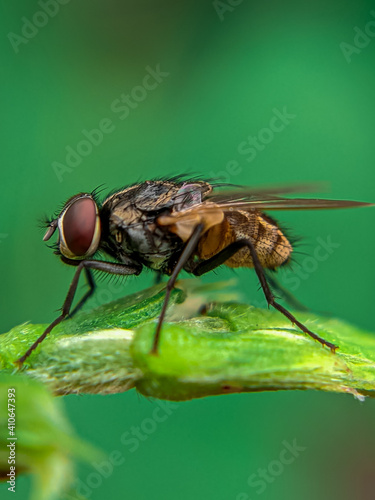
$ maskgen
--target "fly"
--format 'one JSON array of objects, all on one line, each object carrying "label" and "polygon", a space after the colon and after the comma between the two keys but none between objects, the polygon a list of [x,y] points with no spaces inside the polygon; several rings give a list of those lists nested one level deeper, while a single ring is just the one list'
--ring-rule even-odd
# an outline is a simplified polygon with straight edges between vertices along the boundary
[{"label": "fly", "polygon": [[[59,237],[54,251],[64,263],[77,268],[59,316],[46,329],[43,333],[16,363],[21,366],[28,357],[55,326],[78,311],[94,291],[95,285],[92,270],[117,275],[139,275],[145,267],[168,276],[164,301],[155,332],[151,353],[157,354],[161,330],[171,293],[180,272],[184,270],[196,276],[200,276],[222,265],[233,268],[247,267],[255,270],[267,302],[300,328],[305,333],[335,353],[337,346],[323,339],[297,320],[295,316],[276,301],[266,274],[266,270],[276,270],[290,261],[293,251],[293,244],[277,222],[264,212],[275,210],[331,209],[370,206],[370,203],[340,200],[288,198],[279,196],[310,189],[309,186],[290,186],[274,188],[252,189],[245,187],[215,184],[200,180],[178,177],[167,180],[152,180],[130,186],[110,194],[101,204],[96,193],[80,193],[70,198],[56,217],[48,222],[44,240],[49,240],[57,229]],[[71,308],[81,272],[86,273],[89,289],[73,310]],[[98,258],[103,252],[114,260],[106,261]]]}]

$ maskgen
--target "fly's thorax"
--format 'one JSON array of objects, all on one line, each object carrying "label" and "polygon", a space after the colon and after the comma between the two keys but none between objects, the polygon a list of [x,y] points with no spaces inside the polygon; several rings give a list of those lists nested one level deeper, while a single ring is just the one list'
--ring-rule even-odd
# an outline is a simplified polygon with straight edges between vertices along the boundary
[{"label": "fly's thorax", "polygon": [[110,243],[111,253],[119,260],[124,261],[129,257],[153,269],[162,270],[170,259],[172,254],[178,249],[181,244],[181,240],[158,226],[156,220],[158,216],[150,212],[143,211],[131,206],[120,205],[113,209],[109,217],[108,235],[108,239]]},{"label": "fly's thorax", "polygon": [[147,181],[115,193],[107,198],[103,203],[101,213],[103,227],[106,227],[105,234],[109,244],[103,249],[122,261],[125,255],[136,258],[145,265],[154,269],[162,270],[168,268],[168,263],[183,249],[184,242],[178,233],[170,230],[170,226],[159,223],[160,218],[178,212],[190,209],[195,205],[200,204],[205,193],[210,192],[211,187],[208,183],[200,182]]},{"label": "fly's thorax", "polygon": [[103,203],[103,208],[112,209],[119,206],[133,207],[144,212],[154,212],[173,209],[182,210],[201,202],[204,196],[212,191],[211,185],[203,181],[177,181],[160,180],[156,181],[147,181],[143,183],[134,185],[122,190],[116,192],[108,197]]}]

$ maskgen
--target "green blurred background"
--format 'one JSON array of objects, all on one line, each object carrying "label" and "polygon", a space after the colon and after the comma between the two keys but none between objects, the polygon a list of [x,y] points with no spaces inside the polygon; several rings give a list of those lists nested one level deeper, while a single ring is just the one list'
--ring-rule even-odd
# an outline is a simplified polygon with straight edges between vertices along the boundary
[{"label": "green blurred background", "polygon": [[[267,2],[215,1],[91,1],[49,3],[50,15],[39,15],[43,9],[36,1],[1,2],[1,194],[0,201],[1,331],[25,321],[51,322],[65,297],[73,271],[61,264],[43,242],[37,222],[44,214],[51,215],[70,195],[105,184],[107,190],[161,175],[193,173],[247,185],[303,181],[329,181],[331,190],[324,196],[375,201],[374,183],[375,127],[375,3],[363,1]],[[231,395],[177,404],[166,420],[153,427],[149,420],[157,404],[131,392],[112,396],[65,397],[66,410],[78,433],[109,453],[118,449],[123,459],[110,476],[95,482],[93,465],[79,466],[78,473],[90,499],[184,499],[247,500],[259,497],[269,499],[374,499],[375,482],[374,400],[361,403],[348,396],[308,392]],[[298,278],[283,275],[295,295],[315,311],[325,311],[374,331],[374,210],[366,209],[349,211],[280,213],[277,218],[303,238],[295,268]],[[111,120],[112,132],[104,135],[102,141],[74,167],[66,164],[67,145],[74,149],[85,137],[81,130],[95,130],[103,119]],[[149,286],[153,276],[148,272],[115,289],[104,281],[91,306]],[[236,273],[243,300],[265,304],[251,271],[241,270]],[[276,109],[294,115],[283,129],[273,134],[261,130],[268,127]],[[291,464],[278,466],[280,453],[293,439],[303,449]],[[121,436],[135,427],[153,431],[139,439],[137,450],[121,441]],[[140,89],[148,67],[163,73],[154,88],[146,91]],[[336,247],[321,260],[308,258],[329,238]],[[243,152],[248,136],[261,137],[256,156]],[[30,485],[30,478],[18,478],[16,498],[26,498]],[[133,95],[128,112],[118,110],[120,95]],[[205,282],[233,277],[231,270],[222,270],[217,274],[204,277]],[[269,472],[262,487],[256,481],[264,468]],[[367,39],[356,28],[370,32]]]}]

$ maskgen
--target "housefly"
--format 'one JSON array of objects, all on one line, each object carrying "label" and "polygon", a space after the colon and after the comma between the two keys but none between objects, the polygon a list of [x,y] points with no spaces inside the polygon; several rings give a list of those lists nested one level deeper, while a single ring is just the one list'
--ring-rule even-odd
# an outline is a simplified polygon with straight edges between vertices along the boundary
[{"label": "housefly", "polygon": [[[117,275],[140,275],[144,266],[169,277],[165,290],[165,298],[156,328],[151,353],[157,354],[161,330],[170,294],[182,269],[196,276],[200,276],[222,265],[234,268],[247,267],[255,270],[267,302],[300,328],[304,332],[334,352],[337,346],[323,339],[297,320],[295,316],[276,301],[267,278],[266,270],[275,270],[289,263],[293,252],[292,242],[276,221],[264,212],[275,210],[327,209],[359,207],[371,205],[363,202],[336,200],[289,198],[280,196],[305,190],[306,186],[293,186],[251,189],[246,187],[216,184],[201,180],[177,177],[169,179],[154,180],[132,185],[112,193],[100,204],[97,192],[77,194],[69,199],[55,218],[48,221],[44,241],[49,240],[57,229],[58,237],[55,252],[64,263],[77,267],[60,314],[17,362],[19,367],[54,327],[79,309],[94,291],[95,285],[92,270]],[[71,307],[82,270],[86,275],[90,288],[71,313]],[[107,254],[112,261],[101,260],[98,256]]]}]

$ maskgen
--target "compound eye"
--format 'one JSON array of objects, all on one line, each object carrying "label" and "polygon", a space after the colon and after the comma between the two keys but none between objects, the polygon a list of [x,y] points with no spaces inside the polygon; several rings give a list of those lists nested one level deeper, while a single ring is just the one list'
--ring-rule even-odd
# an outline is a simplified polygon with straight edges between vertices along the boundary
[{"label": "compound eye", "polygon": [[61,250],[63,254],[70,258],[79,258],[95,252],[98,246],[100,237],[99,230],[99,218],[97,212],[97,206],[93,199],[87,197],[81,198],[75,201],[68,207],[63,216],[61,223],[62,234],[64,242],[61,246]]}]

